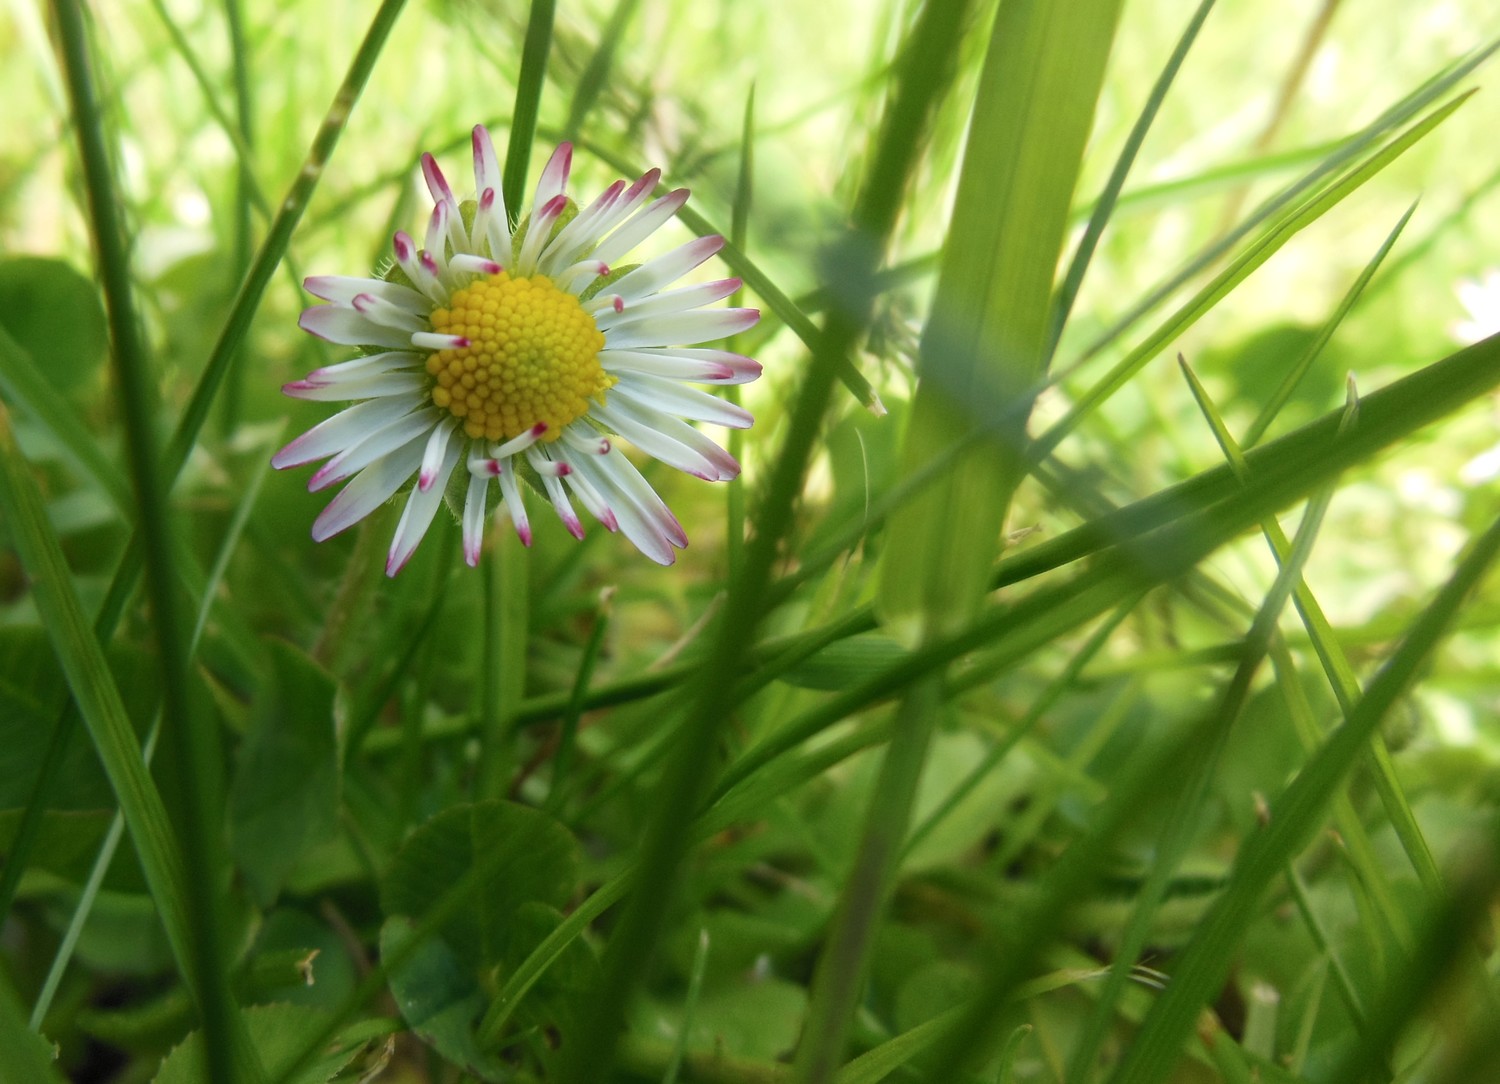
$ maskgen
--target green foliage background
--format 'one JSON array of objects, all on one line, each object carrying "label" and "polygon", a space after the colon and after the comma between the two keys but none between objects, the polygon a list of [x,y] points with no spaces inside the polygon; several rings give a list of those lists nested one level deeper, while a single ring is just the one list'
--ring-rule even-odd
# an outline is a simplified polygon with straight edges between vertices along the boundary
[{"label": "green foliage background", "polygon": [[[0,910],[0,1081],[670,1081],[1467,1082],[1500,1078],[1492,909],[1500,870],[1500,598],[1485,575],[1496,554],[1500,289],[1467,313],[1458,286],[1500,264],[1490,3],[1175,3],[1164,0],[831,0],[817,5],[425,2],[12,4],[0,24]],[[381,575],[395,510],[320,546],[306,532],[324,499],[266,461],[327,409],[282,398],[279,385],[342,355],[296,329],[304,274],[367,274],[422,213],[417,157],[425,149],[461,178],[475,122],[510,141],[507,183],[527,192],[554,142],[573,139],[578,194],[655,165],[693,200],[659,246],[715,231],[764,321],[734,344],[766,365],[742,396],[757,425],[727,436],[747,471],[727,487],[647,470],[693,539],[676,567],[661,570],[603,530],[578,543],[542,514],[530,552],[495,530],[482,569],[469,570],[443,517],[399,578]],[[1459,342],[1465,318],[1493,337]]]}]

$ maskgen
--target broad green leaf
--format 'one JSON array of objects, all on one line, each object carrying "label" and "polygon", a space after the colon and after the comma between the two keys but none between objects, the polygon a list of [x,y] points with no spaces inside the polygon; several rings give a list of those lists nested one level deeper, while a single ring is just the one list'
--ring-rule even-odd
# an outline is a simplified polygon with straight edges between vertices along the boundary
[{"label": "broad green leaf", "polygon": [[428,938],[414,949],[406,948],[414,933],[414,924],[403,915],[388,917],[380,932],[381,957],[391,959],[404,949],[409,953],[401,964],[386,975],[404,1020],[422,1039],[449,1060],[484,1081],[507,1080],[506,1067],[497,1057],[483,1051],[476,1037],[476,1026],[488,1002],[466,954],[441,938]]},{"label": "broad green leaf", "polygon": [[62,1084],[64,1078],[55,1065],[53,1048],[43,1037],[28,1027],[23,1006],[7,974],[0,970],[0,1052],[0,1084]]},{"label": "broad green leaf", "polygon": [[[249,1007],[244,1013],[249,1036],[267,1072],[278,1078],[290,1065],[304,1042],[326,1023],[327,1013],[306,1006],[286,1004]],[[152,1084],[203,1084],[208,1079],[201,1032],[195,1031],[163,1060]],[[281,1079],[287,1084],[327,1084],[360,1054],[369,1040],[356,1037],[332,1044],[310,1064]]]},{"label": "broad green leaf", "polygon": [[487,969],[504,960],[511,942],[510,925],[519,906],[536,901],[560,908],[567,903],[578,883],[579,857],[576,841],[560,823],[541,811],[503,801],[491,800],[446,809],[416,830],[397,853],[381,882],[381,906],[387,916],[423,917],[444,889],[458,882],[483,858],[490,872],[470,905],[442,927],[442,937],[471,971]]},{"label": "broad green leaf", "polygon": [[66,263],[45,257],[25,256],[0,260],[0,325],[37,363],[38,369],[57,392],[78,393],[98,372],[109,344],[105,316],[96,285]]},{"label": "broad green leaf", "polygon": [[1121,6],[1120,0],[1006,0],[996,17],[977,95],[933,309],[922,339],[919,386],[906,439],[902,473],[914,474],[961,442],[972,441],[891,525],[881,572],[879,607],[888,625],[903,642],[916,642],[924,625],[936,632],[960,627],[973,618],[983,600],[1011,496],[1024,473],[1023,443],[1031,390],[1040,377],[1050,348],[1051,295],[1078,173]]},{"label": "broad green leaf", "polygon": [[336,831],[339,802],[339,772],[333,708],[335,689],[332,678],[299,650],[281,641],[269,640],[267,684],[257,690],[250,728],[244,740],[229,796],[230,841],[233,854],[256,900],[264,907],[273,901],[306,848],[325,840]]}]

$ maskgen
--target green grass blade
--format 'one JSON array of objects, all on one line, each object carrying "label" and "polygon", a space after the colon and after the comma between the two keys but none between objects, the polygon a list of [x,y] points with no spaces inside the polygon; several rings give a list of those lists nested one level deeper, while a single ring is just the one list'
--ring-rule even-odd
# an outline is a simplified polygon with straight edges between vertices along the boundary
[{"label": "green grass blade", "polygon": [[1103,377],[1079,397],[1066,414],[1035,440],[1031,450],[1033,463],[1047,457],[1083,420],[1123,386],[1168,344],[1199,319],[1289,241],[1416,144],[1450,116],[1474,92],[1469,92],[1433,111],[1329,189],[1311,199],[1252,243],[1246,251],[1180,308]]},{"label": "green grass blade", "polygon": [[185,770],[181,807],[183,877],[171,886],[186,922],[185,936],[176,946],[186,967],[184,974],[202,1019],[208,1067],[214,1078],[228,1082],[263,1079],[255,1053],[246,1046],[237,1009],[230,996],[215,886],[222,864],[217,828],[222,819],[210,799],[218,768],[211,742],[213,724],[196,710],[189,694],[185,636],[180,617],[176,578],[170,560],[173,547],[167,495],[170,488],[160,473],[156,441],[157,392],[138,316],[114,167],[105,140],[106,127],[97,102],[82,12],[66,0],[54,5],[99,268],[111,333],[115,388],[122,410],[127,455],[137,506],[137,524],[145,555],[146,585],[159,662],[166,736]]},{"label": "green grass blade", "polygon": [[889,526],[877,602],[884,621],[902,641],[917,642],[924,628],[956,627],[968,622],[982,602],[1011,495],[1025,472],[1021,450],[1031,391],[1042,375],[1049,347],[1053,275],[1068,227],[1069,210],[1120,10],[1119,0],[1068,3],[1032,0],[1003,4],[998,11],[983,68],[932,313],[921,340],[918,386],[902,456],[902,473],[914,473],[972,432],[983,434]]},{"label": "green grass blade", "polygon": [[522,213],[530,156],[535,134],[540,101],[546,77],[547,61],[551,46],[556,0],[531,0],[527,27],[522,49],[521,63],[502,182],[505,205],[510,215],[517,216]]},{"label": "green grass blade", "polygon": [[1167,1077],[1200,1009],[1222,980],[1240,938],[1268,886],[1315,831],[1327,803],[1393,704],[1409,687],[1471,592],[1500,552],[1500,523],[1498,519],[1475,541],[1450,578],[1410,628],[1399,647],[1375,677],[1346,722],[1325,743],[1273,805],[1268,825],[1243,845],[1229,883],[1175,963],[1173,981],[1152,1008],[1111,1081],[1115,1084],[1147,1084]]}]

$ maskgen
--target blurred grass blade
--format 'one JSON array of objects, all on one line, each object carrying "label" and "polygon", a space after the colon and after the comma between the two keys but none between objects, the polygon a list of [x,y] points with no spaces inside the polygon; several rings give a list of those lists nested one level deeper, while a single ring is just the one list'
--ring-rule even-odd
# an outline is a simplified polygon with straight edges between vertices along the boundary
[{"label": "blurred grass blade", "polygon": [[1153,1006],[1111,1079],[1112,1084],[1147,1084],[1165,1079],[1179,1059],[1182,1044],[1191,1032],[1200,1009],[1218,989],[1248,923],[1269,884],[1316,831],[1326,805],[1386,714],[1413,682],[1471,593],[1500,553],[1500,522],[1499,518],[1473,543],[1448,581],[1412,625],[1396,651],[1377,674],[1347,720],[1316,753],[1272,806],[1269,823],[1242,846],[1228,885],[1174,963],[1174,979]]},{"label": "blurred grass blade", "polygon": [[582,1025],[564,1054],[561,1081],[588,1084],[608,1072],[627,1008],[657,944],[682,865],[692,843],[685,829],[701,809],[713,776],[704,771],[736,700],[735,685],[725,677],[741,672],[746,644],[752,644],[766,609],[766,590],[793,519],[832,396],[834,381],[865,334],[873,308],[876,274],[885,258],[914,169],[929,138],[933,114],[952,84],[951,66],[968,11],[964,0],[948,0],[923,7],[898,59],[895,90],[884,115],[869,166],[851,214],[851,227],[828,252],[825,275],[841,292],[823,327],[789,411],[783,441],[755,508],[753,533],[730,585],[725,605],[685,700],[689,705],[656,791],[656,804],[647,821],[632,889],[604,955],[599,984],[582,1007]]},{"label": "blurred grass blade", "polygon": [[883,618],[899,639],[915,643],[923,626],[952,629],[968,623],[982,603],[1010,499],[1024,472],[1024,434],[1031,393],[1041,376],[1048,348],[1054,275],[1068,226],[1069,210],[1120,10],[1121,0],[1007,0],[997,12],[980,80],[931,317],[922,335],[918,385],[900,468],[908,476],[975,431],[985,435],[892,522],[880,574],[879,605]]},{"label": "blurred grass blade", "polygon": [[0,326],[0,392],[13,403],[20,406],[50,433],[78,469],[95,483],[126,520],[133,514],[129,487],[117,464],[107,456],[95,440],[88,426],[65,397],[47,381],[28,352]]},{"label": "blurred grass blade", "polygon": [[597,100],[611,71],[616,50],[639,5],[640,0],[616,0],[616,4],[599,38],[598,44],[572,93],[568,116],[563,128],[563,139],[576,140],[582,133],[584,123]]},{"label": "blurred grass blade", "polygon": [[1201,0],[1155,84],[1121,151],[1102,192],[1092,208],[1088,222],[1052,304],[1051,323],[1046,350],[1046,362],[1050,363],[1073,307],[1077,294],[1102,234],[1112,215],[1130,169],[1186,56],[1216,0]]}]

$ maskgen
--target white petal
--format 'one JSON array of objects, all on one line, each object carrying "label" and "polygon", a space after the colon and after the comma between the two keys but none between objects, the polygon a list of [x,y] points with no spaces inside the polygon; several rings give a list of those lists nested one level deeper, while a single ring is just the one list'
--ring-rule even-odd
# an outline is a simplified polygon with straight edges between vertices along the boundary
[{"label": "white petal", "polygon": [[612,304],[603,305],[597,297],[589,306],[601,331],[627,320],[667,315],[697,309],[727,297],[742,285],[737,277],[689,286],[653,295],[633,303],[625,303],[621,309]]},{"label": "white petal", "polygon": [[306,309],[299,319],[299,328],[333,343],[343,345],[397,348],[410,347],[411,331],[384,326],[368,316],[342,306],[329,304]]},{"label": "white petal", "polygon": [[537,257],[548,242],[554,225],[567,206],[563,196],[556,196],[549,202],[541,205],[534,211],[520,252],[515,255],[515,274],[528,277],[535,270]]},{"label": "white petal", "polygon": [[351,360],[320,368],[308,374],[307,381],[318,383],[355,376],[370,376],[379,373],[419,368],[423,363],[422,356],[412,352],[398,351],[390,351],[358,357]]},{"label": "white petal", "polygon": [[382,428],[411,410],[415,404],[397,399],[386,398],[367,401],[339,412],[290,442],[272,457],[271,466],[280,469],[307,464],[339,453],[355,445],[373,431]]},{"label": "white petal", "polygon": [[[464,229],[458,202],[432,155],[425,152],[421,158],[421,168],[428,188],[435,202],[445,208],[443,219],[448,244],[452,246],[454,252],[463,252],[468,241]],[[429,250],[443,252],[443,246],[429,244]]]},{"label": "white petal", "polygon": [[439,462],[436,474],[436,483],[426,490],[415,486],[411,491],[391,543],[386,566],[387,575],[393,577],[405,566],[424,536],[443,497],[448,478],[459,458],[459,448],[455,445],[450,445]]},{"label": "white petal", "polygon": [[593,415],[644,452],[678,469],[707,481],[726,481],[738,476],[740,467],[735,459],[707,437],[680,420],[662,414],[645,411],[621,398],[604,408],[595,408]]},{"label": "white petal", "polygon": [[422,261],[412,238],[403,231],[397,231],[393,238],[393,250],[396,262],[419,291],[437,305],[446,305],[448,301],[448,292],[433,272]]},{"label": "white petal", "polygon": [[558,272],[598,242],[600,236],[599,225],[604,222],[625,189],[624,181],[617,181],[574,217],[549,243],[539,264],[544,273],[555,278]]},{"label": "white petal", "polygon": [[687,387],[667,379],[637,374],[619,382],[609,393],[630,400],[638,405],[681,417],[737,429],[749,429],[753,424],[753,416],[742,408],[698,389]]},{"label": "white petal", "polygon": [[506,220],[506,212],[502,192],[503,177],[491,136],[483,125],[476,125],[472,133],[472,140],[475,186],[475,192],[482,195],[488,189],[494,193],[494,203],[491,213],[496,213],[503,224]]},{"label": "white petal", "polygon": [[519,537],[524,545],[529,547],[532,543],[532,534],[514,469],[502,471],[499,477],[499,483],[506,507]]},{"label": "white petal", "polygon": [[759,320],[759,310],[743,308],[724,308],[709,310],[695,310],[655,317],[647,315],[633,320],[628,318],[606,331],[606,347],[612,349],[689,345],[722,339],[751,327]]},{"label": "white petal", "polygon": [[598,222],[591,227],[594,237],[602,238],[621,223],[648,200],[660,180],[660,170],[653,168],[643,175],[628,188],[616,202],[602,213]]},{"label": "white petal", "polygon": [[497,188],[489,188],[481,191],[474,226],[476,251],[488,251],[492,259],[503,267],[513,262],[512,237],[506,217],[502,199]]},{"label": "white petal", "polygon": [[438,423],[430,435],[425,449],[418,480],[418,489],[425,490],[431,488],[438,480],[440,472],[445,479],[447,472],[442,466],[446,459],[451,437],[458,425],[458,419],[451,416]]},{"label": "white petal", "polygon": [[481,553],[486,515],[486,500],[491,480],[491,476],[471,473],[466,496],[462,518],[463,547],[466,563],[477,568]]},{"label": "white petal", "polygon": [[408,480],[420,461],[423,442],[418,437],[395,452],[377,461],[348,483],[315,520],[312,529],[312,538],[321,542],[346,529],[369,514],[391,497],[404,481]]},{"label": "white petal", "polygon": [[340,402],[394,396],[409,396],[418,402],[428,383],[427,377],[419,372],[401,371],[366,374],[362,373],[340,378],[307,379],[283,385],[282,391],[289,396],[307,401],[329,401]]},{"label": "white petal", "polygon": [[707,349],[614,350],[606,349],[598,355],[602,367],[609,372],[634,372],[702,383],[731,385],[751,382],[761,376],[762,366],[752,359],[726,351]]},{"label": "white petal", "polygon": [[661,565],[671,565],[675,560],[673,537],[681,537],[681,529],[667,511],[664,520],[654,508],[643,508],[624,487],[619,469],[621,464],[633,471],[622,455],[616,453],[603,459],[591,460],[581,468],[591,485],[605,494],[612,494],[616,499],[608,501],[621,531],[647,557]]}]

